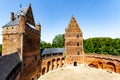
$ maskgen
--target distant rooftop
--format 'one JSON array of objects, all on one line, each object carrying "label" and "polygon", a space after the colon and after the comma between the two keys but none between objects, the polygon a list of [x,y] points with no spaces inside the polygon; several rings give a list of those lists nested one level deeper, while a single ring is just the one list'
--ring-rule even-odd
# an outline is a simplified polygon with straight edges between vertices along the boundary
[{"label": "distant rooftop", "polygon": [[17,51],[16,53],[12,53],[12,54],[0,57],[0,80],[6,80],[6,79],[16,66],[20,63],[20,59],[18,53],[17,55]]},{"label": "distant rooftop", "polygon": [[50,54],[51,54],[54,53],[52,54],[57,53],[63,53],[65,50],[65,48],[46,48],[42,50],[41,51],[41,55]]},{"label": "distant rooftop", "polygon": [[29,6],[26,8],[21,8],[15,15],[14,21],[10,21],[5,25],[2,27],[7,27],[12,26],[20,24],[19,23],[18,15],[22,15],[25,16],[29,7]]}]

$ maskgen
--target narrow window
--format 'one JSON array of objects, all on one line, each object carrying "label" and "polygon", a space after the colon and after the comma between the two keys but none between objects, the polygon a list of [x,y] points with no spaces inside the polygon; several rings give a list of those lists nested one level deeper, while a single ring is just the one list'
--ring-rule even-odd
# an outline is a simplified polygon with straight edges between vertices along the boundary
[{"label": "narrow window", "polygon": [[79,46],[79,42],[77,42],[77,46]]},{"label": "narrow window", "polygon": [[24,65],[25,66],[26,66],[25,62]]},{"label": "narrow window", "polygon": [[77,51],[77,55],[80,55],[80,53],[81,52]]},{"label": "narrow window", "polygon": [[71,36],[69,33],[69,38]]},{"label": "narrow window", "polygon": [[35,45],[35,42],[33,40],[32,44]]},{"label": "narrow window", "polygon": [[34,80],[34,78],[30,79],[33,80]]},{"label": "narrow window", "polygon": [[78,33],[77,36],[78,39],[80,37]]}]

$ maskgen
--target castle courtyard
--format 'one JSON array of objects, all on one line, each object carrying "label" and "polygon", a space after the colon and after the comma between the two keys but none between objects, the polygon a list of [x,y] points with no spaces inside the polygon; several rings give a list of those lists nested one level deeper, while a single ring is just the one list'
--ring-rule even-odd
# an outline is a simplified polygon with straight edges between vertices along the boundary
[{"label": "castle courtyard", "polygon": [[88,67],[87,65],[83,67],[82,65],[78,66],[74,66],[76,67],[72,66],[64,67],[60,69],[55,70],[47,73],[45,75],[41,76],[41,78],[37,80],[120,80],[120,75],[118,73],[110,72],[105,70],[92,68]]}]

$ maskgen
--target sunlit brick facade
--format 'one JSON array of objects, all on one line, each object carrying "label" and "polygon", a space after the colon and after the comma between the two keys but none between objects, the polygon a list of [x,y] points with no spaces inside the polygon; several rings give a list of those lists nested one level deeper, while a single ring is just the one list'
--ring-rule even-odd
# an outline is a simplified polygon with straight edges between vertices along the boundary
[{"label": "sunlit brick facade", "polygon": [[76,21],[74,16],[72,16],[72,17],[69,24],[68,23],[68,27],[65,29],[65,44],[66,58],[66,63],[68,64],[72,64],[77,65],[78,62],[79,64],[82,63],[83,53],[83,34],[77,22],[78,21]]}]

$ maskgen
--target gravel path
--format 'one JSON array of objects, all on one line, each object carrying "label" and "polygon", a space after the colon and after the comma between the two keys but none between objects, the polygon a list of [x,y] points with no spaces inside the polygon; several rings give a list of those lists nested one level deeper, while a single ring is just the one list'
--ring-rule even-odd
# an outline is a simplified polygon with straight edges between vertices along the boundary
[{"label": "gravel path", "polygon": [[99,69],[91,68],[87,66],[84,66],[84,68],[81,64],[80,66],[74,67],[75,66],[70,66],[63,68],[59,69],[49,72],[46,74],[40,77],[42,78],[38,79],[39,80],[120,80],[120,74],[114,73],[115,72],[110,73],[112,72],[108,72],[105,70]]}]

